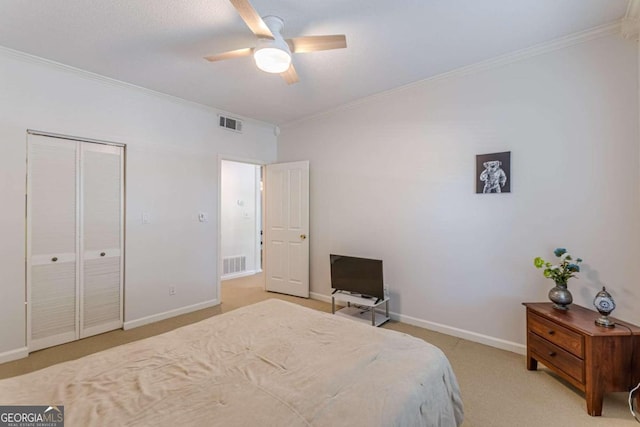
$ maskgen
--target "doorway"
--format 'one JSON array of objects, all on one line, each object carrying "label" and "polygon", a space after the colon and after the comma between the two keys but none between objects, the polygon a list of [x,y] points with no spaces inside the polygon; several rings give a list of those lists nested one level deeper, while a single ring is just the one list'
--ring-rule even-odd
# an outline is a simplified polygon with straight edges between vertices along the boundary
[{"label": "doorway", "polygon": [[263,167],[258,164],[232,160],[221,160],[220,165],[221,169],[220,218],[220,236],[221,280],[227,280],[262,273],[263,258],[262,243]]},{"label": "doorway", "polygon": [[[218,274],[218,294],[222,302],[222,281],[259,274],[261,285],[267,291],[309,298],[309,161],[302,161],[264,165],[253,162],[219,157]],[[255,264],[251,264],[250,254],[253,248]],[[248,202],[255,199],[253,204]]]}]

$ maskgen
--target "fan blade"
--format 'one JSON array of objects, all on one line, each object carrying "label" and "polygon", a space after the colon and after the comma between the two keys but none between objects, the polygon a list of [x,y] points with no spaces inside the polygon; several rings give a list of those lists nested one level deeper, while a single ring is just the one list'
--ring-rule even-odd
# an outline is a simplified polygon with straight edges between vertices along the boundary
[{"label": "fan blade", "polygon": [[306,36],[289,39],[286,40],[289,45],[290,49],[293,53],[303,53],[315,51],[327,50],[345,48],[347,47],[345,35],[327,35],[325,36]]},{"label": "fan blade", "polygon": [[288,70],[280,74],[287,84],[290,85],[299,82],[299,79],[294,67],[292,63]]},{"label": "fan blade", "polygon": [[248,0],[230,0],[231,4],[235,7],[241,17],[247,25],[256,36],[261,38],[274,39],[274,36],[263,20]]},{"label": "fan blade", "polygon": [[230,59],[247,56],[250,56],[253,52],[253,48],[244,48],[242,49],[234,50],[204,57],[208,61],[212,62]]}]

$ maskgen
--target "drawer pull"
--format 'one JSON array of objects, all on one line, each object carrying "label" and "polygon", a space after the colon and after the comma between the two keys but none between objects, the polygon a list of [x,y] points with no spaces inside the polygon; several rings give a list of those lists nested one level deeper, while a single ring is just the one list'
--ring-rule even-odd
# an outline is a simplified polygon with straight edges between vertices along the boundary
[{"label": "drawer pull", "polygon": [[101,252],[100,255],[102,257],[103,257],[107,254],[105,252]]},{"label": "drawer pull", "polygon": [[556,356],[556,352],[552,351],[547,354],[551,357],[552,357]]},{"label": "drawer pull", "polygon": [[554,335],[555,333],[555,331],[553,330],[549,330],[548,333],[550,335]]},{"label": "drawer pull", "polygon": [[56,257],[54,257],[50,260],[53,262],[57,262],[58,260],[58,258]]}]

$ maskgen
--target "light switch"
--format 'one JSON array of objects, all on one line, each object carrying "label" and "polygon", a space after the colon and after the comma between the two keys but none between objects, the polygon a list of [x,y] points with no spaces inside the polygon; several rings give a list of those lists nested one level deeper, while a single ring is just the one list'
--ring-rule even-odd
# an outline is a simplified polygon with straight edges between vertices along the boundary
[{"label": "light switch", "polygon": [[202,222],[208,222],[208,214],[205,212],[200,212],[198,216],[199,221]]},{"label": "light switch", "polygon": [[150,215],[149,213],[145,212],[143,212],[141,216],[141,223],[144,224],[148,224],[151,222]]}]

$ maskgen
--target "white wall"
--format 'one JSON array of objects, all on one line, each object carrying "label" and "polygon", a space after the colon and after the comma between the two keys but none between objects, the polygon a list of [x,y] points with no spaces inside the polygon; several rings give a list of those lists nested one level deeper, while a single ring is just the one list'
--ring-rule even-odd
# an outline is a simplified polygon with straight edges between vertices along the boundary
[{"label": "white wall", "polygon": [[[545,301],[552,282],[533,267],[533,257],[553,258],[553,249],[561,245],[585,260],[582,273],[568,284],[577,304],[589,307],[597,291],[605,284],[619,306],[613,315],[640,325],[640,235],[637,61],[636,45],[613,34],[597,39],[513,61],[496,61],[500,65],[478,67],[477,72],[452,73],[448,78],[433,79],[370,98],[323,115],[283,126],[278,143],[278,161],[311,160],[311,289],[317,296],[330,294],[329,256],[331,252],[384,259],[385,280],[391,291],[391,310],[410,322],[521,352],[525,337],[524,301]],[[475,155],[511,150],[512,194],[475,194]]]},{"label": "white wall", "polygon": [[259,189],[257,185],[260,167],[256,165],[224,160],[221,169],[222,178],[221,205],[221,257],[223,258],[245,255],[246,259],[246,271],[253,273],[260,269],[257,263],[259,258],[256,241],[258,237],[257,218],[259,205],[256,203]]},{"label": "white wall", "polygon": [[[217,246],[218,154],[272,161],[276,158],[276,144],[272,125],[246,120],[242,134],[226,131],[217,127],[216,111],[43,61],[0,48],[0,141],[2,148],[0,159],[0,261],[0,362],[23,355],[25,350],[25,279],[24,275],[25,219],[26,130],[30,129],[118,142],[127,144],[126,186],[126,240],[125,325],[133,326],[171,314],[217,303]],[[150,214],[151,222],[145,225],[140,224],[143,211]],[[198,212],[208,212],[209,222],[198,222]],[[175,286],[177,295],[169,296],[168,286]]]}]

